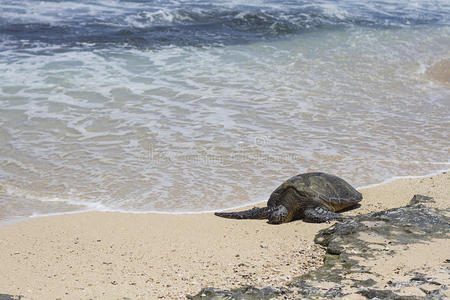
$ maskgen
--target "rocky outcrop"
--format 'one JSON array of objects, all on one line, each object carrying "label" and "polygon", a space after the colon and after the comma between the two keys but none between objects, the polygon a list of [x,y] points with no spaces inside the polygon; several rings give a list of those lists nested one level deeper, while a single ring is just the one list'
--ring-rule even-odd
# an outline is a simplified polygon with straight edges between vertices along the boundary
[{"label": "rocky outcrop", "polygon": [[287,289],[275,289],[270,287],[260,288],[250,286],[248,287],[244,287],[231,290],[224,290],[212,288],[205,288],[200,291],[197,295],[193,296],[188,295],[187,298],[192,300],[203,299],[221,299],[252,300],[267,300],[275,298],[280,297],[288,292]]},{"label": "rocky outcrop", "polygon": [[443,299],[450,296],[449,286],[450,282],[450,257],[435,265],[426,267],[422,266],[415,268],[399,268],[391,270],[391,274],[384,274],[379,264],[388,263],[407,255],[414,257],[415,253],[430,243],[437,243],[448,240],[450,233],[450,210],[437,210],[427,207],[424,203],[433,202],[432,198],[421,195],[416,195],[407,206],[371,213],[350,218],[321,231],[315,236],[315,242],[325,247],[327,252],[324,258],[324,265],[320,268],[295,279],[286,287],[268,287],[261,289],[253,287],[247,287],[229,291],[210,288],[204,289],[195,296],[188,296],[189,299],[294,299],[310,298],[319,299],[341,298],[348,295],[359,295],[371,299]]},{"label": "rocky outcrop", "polygon": [[[0,300],[18,300],[22,299],[22,296],[18,295],[2,294],[0,292]],[[1,187],[0,185],[0,189],[1,191]]]}]

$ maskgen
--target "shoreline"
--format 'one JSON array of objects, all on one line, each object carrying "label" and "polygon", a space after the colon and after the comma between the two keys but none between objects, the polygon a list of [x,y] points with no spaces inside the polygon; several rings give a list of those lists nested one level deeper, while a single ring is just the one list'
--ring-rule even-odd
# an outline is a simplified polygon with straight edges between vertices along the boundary
[{"label": "shoreline", "polygon": [[[185,294],[195,294],[202,288],[208,286],[231,288],[247,285],[263,286],[272,285],[284,285],[295,277],[316,269],[321,266],[325,250],[312,242],[317,231],[331,226],[327,223],[317,224],[305,223],[301,220],[279,225],[269,225],[263,220],[233,220],[219,218],[209,213],[189,214],[157,214],[105,212],[82,212],[33,218],[0,226],[0,257],[3,274],[0,278],[0,294],[21,295],[26,299],[40,299],[118,298],[122,297],[143,298],[184,299]],[[406,205],[415,193],[434,197],[437,202],[430,205],[436,208],[450,208],[450,174],[446,171],[431,176],[396,179],[376,186],[360,189],[364,198],[359,208],[345,212],[344,215],[356,215]],[[423,263],[427,263],[427,257],[418,257]]]},{"label": "shoreline", "polygon": [[[0,227],[4,225],[17,223],[38,218],[52,217],[55,216],[75,214],[95,212],[108,212],[113,213],[134,214],[138,215],[143,214],[172,215],[195,215],[210,214],[215,212],[219,212],[231,210],[235,210],[248,208],[252,206],[264,206],[267,200],[247,203],[240,205],[222,209],[218,209],[202,211],[173,212],[163,211],[131,211],[108,209],[89,209],[74,211],[50,213],[48,214],[37,214],[29,216],[17,216],[10,219],[0,220]],[[450,169],[443,169],[422,175],[416,175],[396,176],[383,180],[380,182],[356,187],[357,190],[362,190],[377,187],[397,180],[406,179],[418,179],[430,177],[440,174],[450,172]]]}]

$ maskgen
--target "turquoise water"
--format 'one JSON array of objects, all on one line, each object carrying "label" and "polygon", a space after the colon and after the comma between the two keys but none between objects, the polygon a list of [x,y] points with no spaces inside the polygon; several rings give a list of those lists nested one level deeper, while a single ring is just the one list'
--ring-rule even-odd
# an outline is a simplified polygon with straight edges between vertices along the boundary
[{"label": "turquoise water", "polygon": [[421,175],[449,168],[450,86],[429,76],[434,63],[450,60],[450,6],[447,1],[402,1],[393,3],[385,1],[321,1],[317,2],[295,1],[268,2],[154,1],[3,1],[0,8],[0,220],[83,210],[105,210],[139,212],[195,212],[215,210],[263,201],[280,182],[298,173],[321,170],[341,176],[356,186],[373,184],[395,176]]}]

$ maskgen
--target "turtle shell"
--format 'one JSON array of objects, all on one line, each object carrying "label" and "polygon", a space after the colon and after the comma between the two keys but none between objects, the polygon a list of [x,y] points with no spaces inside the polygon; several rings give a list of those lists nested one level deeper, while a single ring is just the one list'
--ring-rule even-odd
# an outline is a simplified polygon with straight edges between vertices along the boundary
[{"label": "turtle shell", "polygon": [[280,205],[283,200],[281,196],[286,189],[293,187],[302,198],[313,199],[313,198],[322,200],[326,206],[331,206],[335,211],[354,205],[362,200],[362,195],[348,183],[342,179],[336,176],[319,172],[310,173],[300,174],[287,180],[276,189],[271,195],[267,205],[270,207]]}]

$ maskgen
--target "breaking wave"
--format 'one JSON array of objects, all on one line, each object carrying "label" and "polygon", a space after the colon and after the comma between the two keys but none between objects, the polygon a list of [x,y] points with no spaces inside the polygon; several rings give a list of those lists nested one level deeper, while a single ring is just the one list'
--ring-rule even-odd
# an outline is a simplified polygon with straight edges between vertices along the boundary
[{"label": "breaking wave", "polygon": [[200,1],[115,1],[111,0],[95,1],[40,1],[38,5],[33,1],[8,0],[0,4],[0,35],[5,42],[2,48],[29,48],[36,44],[58,45],[67,48],[77,47],[92,48],[118,46],[146,48],[157,48],[163,46],[188,46],[227,45],[275,38],[317,29],[330,29],[354,26],[379,28],[411,26],[430,24],[449,25],[450,4],[446,1],[399,1],[394,3],[382,1],[319,1],[315,2],[305,1],[234,1],[229,4],[222,2]]}]

